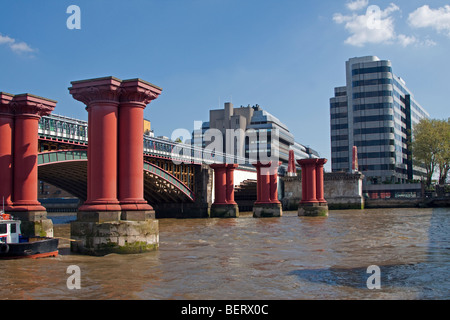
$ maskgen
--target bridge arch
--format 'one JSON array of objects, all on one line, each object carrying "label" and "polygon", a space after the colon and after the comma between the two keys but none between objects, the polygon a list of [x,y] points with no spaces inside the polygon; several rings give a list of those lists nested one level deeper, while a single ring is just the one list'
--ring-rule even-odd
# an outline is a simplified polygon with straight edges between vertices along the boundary
[{"label": "bridge arch", "polygon": [[[38,153],[38,179],[65,190],[83,201],[87,200],[87,149],[73,149],[48,152]],[[151,163],[144,161],[144,198],[152,205],[162,203],[172,203],[193,202],[195,198],[193,191],[187,187],[184,183],[168,172]]]}]

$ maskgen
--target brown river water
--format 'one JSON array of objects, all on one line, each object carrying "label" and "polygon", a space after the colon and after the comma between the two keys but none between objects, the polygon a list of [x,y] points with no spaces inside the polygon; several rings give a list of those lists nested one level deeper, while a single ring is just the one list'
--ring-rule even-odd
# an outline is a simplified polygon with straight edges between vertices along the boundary
[{"label": "brown river water", "polygon": [[[53,258],[0,261],[0,299],[134,299],[245,300],[351,299],[450,299],[450,208],[432,209],[391,209],[348,211],[331,211],[328,218],[298,217],[295,212],[285,212],[282,218],[256,219],[249,215],[244,215],[237,219],[198,219],[188,220],[166,219],[159,220],[160,232],[160,247],[158,251],[144,254],[130,255],[113,254],[102,257],[85,256],[70,253],[68,240],[60,240],[60,256]],[[67,286],[67,268],[73,264],[80,268],[80,289],[69,290]],[[367,279],[372,275],[366,271],[372,264],[380,267],[381,289],[367,289]],[[69,224],[54,224],[55,236],[70,238]]]}]

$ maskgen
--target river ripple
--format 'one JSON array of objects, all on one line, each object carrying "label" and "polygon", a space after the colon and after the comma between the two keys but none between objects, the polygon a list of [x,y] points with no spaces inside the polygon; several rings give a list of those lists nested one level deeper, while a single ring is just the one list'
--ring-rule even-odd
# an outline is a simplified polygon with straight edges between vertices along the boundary
[{"label": "river ripple", "polygon": [[[328,218],[297,217],[295,212],[286,212],[282,218],[254,219],[250,215],[235,219],[198,219],[188,220],[160,219],[160,250],[151,253],[134,255],[113,254],[103,257],[94,257],[71,254],[68,249],[68,241],[61,240],[58,258],[1,261],[0,299],[244,299],[450,299],[450,208],[434,209],[391,209],[348,211],[331,211]],[[381,290],[369,290],[365,284],[368,278],[367,267],[377,264],[381,270]],[[66,284],[69,275],[66,271],[71,264],[81,268],[81,290],[68,290]],[[70,237],[68,224],[55,224],[55,236]]]}]

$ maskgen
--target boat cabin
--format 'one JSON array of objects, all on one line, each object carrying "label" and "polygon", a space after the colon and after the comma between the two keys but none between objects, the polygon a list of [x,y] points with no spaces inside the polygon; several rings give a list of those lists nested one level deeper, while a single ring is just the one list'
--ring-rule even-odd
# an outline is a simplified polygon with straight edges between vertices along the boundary
[{"label": "boat cabin", "polygon": [[20,230],[20,225],[21,221],[19,220],[12,220],[9,214],[0,214],[0,243],[19,243],[19,239],[21,231]]}]

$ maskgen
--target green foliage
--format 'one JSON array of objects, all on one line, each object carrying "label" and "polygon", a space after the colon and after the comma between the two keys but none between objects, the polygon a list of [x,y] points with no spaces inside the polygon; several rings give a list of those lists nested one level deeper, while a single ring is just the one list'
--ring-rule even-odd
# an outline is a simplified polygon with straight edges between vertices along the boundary
[{"label": "green foliage", "polygon": [[423,119],[414,127],[413,134],[413,140],[412,144],[413,156],[416,161],[424,164],[427,172],[427,185],[431,186],[432,177],[437,167],[439,170],[439,179],[441,184],[445,183],[450,167],[450,120]]}]

